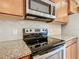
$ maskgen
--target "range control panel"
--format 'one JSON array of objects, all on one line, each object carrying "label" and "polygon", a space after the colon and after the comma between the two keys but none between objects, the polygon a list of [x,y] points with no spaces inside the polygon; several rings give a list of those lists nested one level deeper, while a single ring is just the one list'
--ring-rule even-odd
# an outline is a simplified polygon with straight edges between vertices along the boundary
[{"label": "range control panel", "polygon": [[45,28],[41,29],[23,29],[23,39],[28,46],[32,51],[36,51],[39,50],[44,47],[48,44],[48,30]]}]

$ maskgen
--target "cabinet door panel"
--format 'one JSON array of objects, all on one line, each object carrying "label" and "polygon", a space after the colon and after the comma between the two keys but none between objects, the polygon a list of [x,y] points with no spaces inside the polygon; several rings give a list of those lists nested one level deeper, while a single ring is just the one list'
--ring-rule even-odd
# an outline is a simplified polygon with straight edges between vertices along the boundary
[{"label": "cabinet door panel", "polygon": [[62,10],[62,15],[60,16],[64,17],[62,16],[67,16],[68,14],[68,3],[67,2],[63,0],[62,3],[62,5],[61,10],[62,8],[61,12]]},{"label": "cabinet door panel", "polygon": [[67,58],[66,56],[67,59],[71,59],[71,46],[70,46],[66,48],[66,54]]},{"label": "cabinet door panel", "polygon": [[67,57],[65,58],[70,59],[77,59],[77,43],[73,43],[73,44],[67,47],[66,51],[67,55],[66,54]]},{"label": "cabinet door panel", "polygon": [[57,17],[55,20],[55,22],[60,22],[58,23],[64,24],[68,22],[68,8],[67,10],[68,6],[67,1],[63,0],[62,0],[57,3],[56,4],[55,16]]},{"label": "cabinet door panel", "polygon": [[68,0],[69,10],[68,8],[69,13],[77,13],[77,4],[73,1],[75,0]]},{"label": "cabinet door panel", "polygon": [[67,11],[68,6],[67,2],[62,0],[60,1],[58,1],[60,2],[56,4],[56,12],[55,13],[57,17],[61,17],[69,15],[68,14],[68,9]]},{"label": "cabinet door panel", "polygon": [[74,43],[72,46],[72,59],[77,59],[77,43]]},{"label": "cabinet door panel", "polygon": [[0,0],[0,12],[3,13],[15,15],[19,15],[22,16],[23,14],[23,1],[25,0]]},{"label": "cabinet door panel", "polygon": [[57,3],[56,6],[55,11],[55,15],[57,18],[61,17],[62,13],[61,15],[62,12],[62,8],[61,10],[62,7],[62,5],[61,1]]}]

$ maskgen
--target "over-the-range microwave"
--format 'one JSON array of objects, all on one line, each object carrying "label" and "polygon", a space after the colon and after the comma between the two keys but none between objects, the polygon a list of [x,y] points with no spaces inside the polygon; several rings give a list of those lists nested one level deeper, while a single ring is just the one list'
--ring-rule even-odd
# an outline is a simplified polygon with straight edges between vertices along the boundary
[{"label": "over-the-range microwave", "polygon": [[55,4],[52,2],[48,0],[26,0],[26,18],[29,19],[33,20],[31,19],[36,20],[49,21],[51,21],[56,18],[55,15]]}]

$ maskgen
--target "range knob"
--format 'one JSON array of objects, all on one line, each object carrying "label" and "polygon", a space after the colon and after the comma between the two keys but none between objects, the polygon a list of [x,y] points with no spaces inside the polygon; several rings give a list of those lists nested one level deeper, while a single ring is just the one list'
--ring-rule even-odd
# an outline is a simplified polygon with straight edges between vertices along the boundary
[{"label": "range knob", "polygon": [[28,30],[25,30],[25,32],[28,32]]},{"label": "range knob", "polygon": [[44,29],[43,30],[44,32]]},{"label": "range knob", "polygon": [[31,32],[32,32],[31,28],[30,31]]}]

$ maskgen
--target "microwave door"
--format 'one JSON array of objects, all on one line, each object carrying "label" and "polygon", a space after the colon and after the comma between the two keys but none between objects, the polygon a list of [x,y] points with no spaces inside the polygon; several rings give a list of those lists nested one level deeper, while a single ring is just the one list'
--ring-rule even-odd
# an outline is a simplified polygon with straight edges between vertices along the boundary
[{"label": "microwave door", "polygon": [[38,20],[43,21],[41,20],[47,21],[51,21],[55,19],[56,17],[53,15],[52,14],[53,9],[52,11],[53,7],[52,9],[52,4],[46,2],[46,0],[45,1],[43,0],[26,0],[26,19],[36,20],[34,19]]},{"label": "microwave door", "polygon": [[51,9],[51,5],[40,0],[30,0],[29,2],[30,6],[29,4],[29,9],[35,11],[48,14],[52,14],[49,12],[51,11],[50,7]]}]

